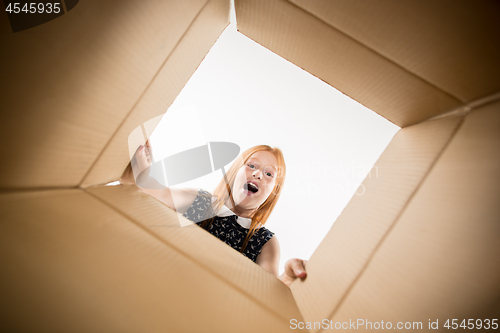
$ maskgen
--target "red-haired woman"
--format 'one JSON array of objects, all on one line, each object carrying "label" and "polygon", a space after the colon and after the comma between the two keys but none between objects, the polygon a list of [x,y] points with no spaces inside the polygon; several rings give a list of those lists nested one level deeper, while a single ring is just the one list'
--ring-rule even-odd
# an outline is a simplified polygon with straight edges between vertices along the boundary
[{"label": "red-haired woman", "polygon": [[189,189],[172,189],[161,186],[151,186],[151,182],[156,182],[152,178],[140,180],[143,173],[151,164],[150,148],[148,144],[138,149],[131,164],[133,168],[129,166],[122,177],[121,182],[126,183],[134,182],[134,175],[139,175],[137,183],[142,191],[154,197],[171,208],[202,227],[277,277],[288,286],[297,278],[306,278],[305,265],[306,261],[296,258],[288,260],[285,266],[285,272],[279,277],[280,248],[276,236],[264,226],[269,216],[274,208],[281,193],[286,173],[286,167],[281,150],[264,145],[255,146],[242,153],[235,161],[218,185],[213,194],[203,190]]}]

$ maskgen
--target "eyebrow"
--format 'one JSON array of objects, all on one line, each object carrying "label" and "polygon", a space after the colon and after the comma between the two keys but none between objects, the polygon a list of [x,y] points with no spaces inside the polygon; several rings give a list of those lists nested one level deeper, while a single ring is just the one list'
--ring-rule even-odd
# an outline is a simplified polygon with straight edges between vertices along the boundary
[{"label": "eyebrow", "polygon": [[[247,163],[250,163],[252,160],[252,162],[255,161],[261,164],[263,163],[257,158],[249,158],[247,161]],[[269,165],[266,167],[271,167],[276,173],[277,171],[277,167],[272,166],[274,165]]]},{"label": "eyebrow", "polygon": [[272,165],[267,166],[271,168],[275,171],[277,171],[277,168]]}]

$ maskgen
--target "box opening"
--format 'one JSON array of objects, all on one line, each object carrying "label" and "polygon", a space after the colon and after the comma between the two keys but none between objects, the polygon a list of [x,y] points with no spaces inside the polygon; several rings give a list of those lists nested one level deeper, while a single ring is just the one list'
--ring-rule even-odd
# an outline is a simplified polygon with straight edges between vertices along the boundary
[{"label": "box opening", "polygon": [[[241,152],[255,145],[265,144],[282,149],[287,165],[287,176],[281,197],[266,225],[272,231],[276,233],[281,245],[280,275],[287,260],[294,257],[309,259],[353,195],[364,195],[365,191],[361,185],[365,177],[378,177],[378,170],[372,168],[377,159],[400,128],[317,78],[258,44],[237,31],[233,22],[223,33],[183,89],[150,136],[156,161],[185,149],[186,138],[201,142],[231,142],[240,146]],[[219,171],[173,186],[177,188],[202,188],[212,193],[222,176]]]}]

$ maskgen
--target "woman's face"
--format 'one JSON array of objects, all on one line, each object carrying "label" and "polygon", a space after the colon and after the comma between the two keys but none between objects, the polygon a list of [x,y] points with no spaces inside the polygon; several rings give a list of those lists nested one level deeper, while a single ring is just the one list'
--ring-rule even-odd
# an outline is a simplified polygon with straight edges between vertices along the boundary
[{"label": "woman's face", "polygon": [[236,176],[233,188],[233,199],[236,205],[243,209],[256,209],[266,200],[274,188],[276,181],[278,166],[278,161],[274,154],[268,151],[258,151],[250,156],[245,165],[240,168]]}]

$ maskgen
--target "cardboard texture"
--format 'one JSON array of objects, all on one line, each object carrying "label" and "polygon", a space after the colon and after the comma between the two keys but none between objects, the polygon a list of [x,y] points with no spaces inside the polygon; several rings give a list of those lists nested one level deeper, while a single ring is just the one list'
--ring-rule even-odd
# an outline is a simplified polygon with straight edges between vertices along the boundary
[{"label": "cardboard texture", "polygon": [[[59,18],[37,27],[13,34],[6,16],[1,14],[1,30],[2,50],[1,59],[3,87],[1,123],[5,126],[1,134],[1,142],[10,142],[10,146],[2,145],[1,154],[10,164],[0,166],[0,188],[70,187],[78,185],[141,96],[207,1],[190,1],[189,4],[176,1],[148,1],[140,5],[132,1],[83,1],[73,10]],[[227,18],[214,30],[220,33],[227,22]],[[126,164],[122,162],[119,169],[123,169]],[[202,60],[201,54],[195,66]]]},{"label": "cardboard texture", "polygon": [[[395,225],[333,316],[333,321],[362,316],[368,320],[407,321],[422,321],[426,326],[429,319],[443,323],[450,318],[482,318],[493,308],[498,309],[500,290],[500,267],[498,263],[500,256],[500,232],[498,200],[500,196],[500,177],[497,172],[500,168],[500,101],[471,112],[402,212]],[[489,313],[494,318],[498,318],[499,313]]]},{"label": "cardboard texture", "polygon": [[500,90],[499,80],[500,70],[498,63],[500,56],[499,36],[500,32],[500,5],[498,1],[481,0],[472,2],[460,0],[420,1],[402,1],[394,0],[372,1],[367,0],[355,1],[344,0],[326,1],[289,0],[294,4],[379,54],[409,71],[434,86],[463,102],[468,102],[496,92]]},{"label": "cardboard texture", "polygon": [[[289,289],[268,272],[133,186],[104,187],[105,182],[117,180],[129,161],[128,137],[135,128],[142,128],[134,142],[147,137],[228,23],[229,0],[194,1],[81,1],[70,12],[45,24],[13,34],[6,16],[1,14],[2,61],[1,134],[0,199],[1,331],[94,332],[291,332],[290,321],[319,322],[325,319],[340,323],[360,319],[376,322],[422,322],[425,331],[429,321],[439,320],[440,331],[446,319],[500,318],[500,241],[499,208],[500,86],[498,1],[374,1],[236,0],[238,30],[402,127],[362,184],[366,194],[354,197],[308,262],[308,278],[295,281]],[[310,332],[322,331],[317,324]]]},{"label": "cardboard texture", "polygon": [[300,318],[300,314],[290,291],[286,286],[266,271],[258,268],[255,264],[236,251],[228,251],[227,245],[191,223],[192,227],[181,227],[182,220],[186,220],[161,203],[144,193],[134,186],[115,186],[113,187],[103,187],[89,188],[88,193],[98,198],[124,215],[142,226],[147,230],[186,256],[196,262],[206,270],[259,304],[269,312],[280,318],[284,324],[288,324],[289,318]]},{"label": "cardboard texture", "polygon": [[[167,57],[150,84],[109,142],[81,184],[82,187],[108,183],[117,179],[130,160],[127,146],[123,144],[135,127],[159,115],[164,114],[199,65],[200,61],[215,42],[227,24],[227,19],[229,9],[228,2],[224,0],[207,1]],[[151,134],[148,130],[147,137]],[[118,163],[122,168],[117,168]],[[157,118],[158,122],[162,118]]]},{"label": "cardboard texture", "polygon": [[448,143],[464,117],[454,117],[431,121],[401,129],[396,135],[377,162],[363,184],[364,195],[353,197],[333,226],[329,233],[314,253],[307,265],[308,279],[302,283],[293,283],[292,290],[302,313],[308,321],[320,321],[324,318],[329,318],[348,291],[352,284],[359,276],[380,244],[385,238],[433,165]]},{"label": "cardboard texture", "polygon": [[286,0],[249,0],[247,1],[236,1],[236,11],[238,19],[238,30],[262,45],[333,86],[342,92],[401,127],[408,126],[459,106],[460,101],[422,79],[416,75],[342,32],[303,10]]},{"label": "cardboard texture", "polygon": [[[245,287],[252,284],[262,290],[269,290],[282,302],[291,298],[290,290],[274,278],[258,276],[268,274],[251,262],[240,265],[242,276],[253,269],[261,283],[257,286],[250,280],[233,280],[233,286],[226,281],[231,275],[222,278],[200,265],[198,261],[172,247],[168,242],[131,221],[119,211],[81,190],[57,190],[0,195],[0,206],[5,219],[1,224],[1,263],[8,268],[2,275],[2,331],[107,332],[234,332],[237,326],[241,332],[258,332],[270,329],[274,332],[287,331],[289,316],[298,313],[279,313],[280,309],[270,309],[265,302],[271,300],[269,295],[262,300],[254,292],[251,297]],[[224,244],[198,228],[191,228],[185,232],[199,234],[200,237],[183,238],[184,246],[203,247],[205,241]],[[167,209],[160,204],[152,205],[153,199],[143,194],[140,199],[161,210]],[[250,261],[235,252],[243,260]]]}]

